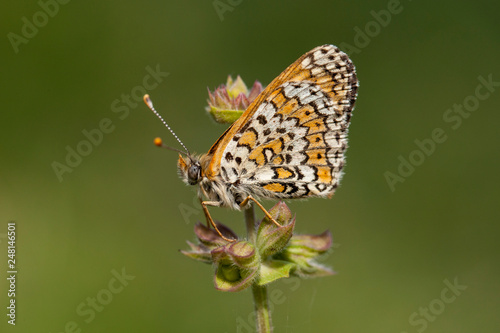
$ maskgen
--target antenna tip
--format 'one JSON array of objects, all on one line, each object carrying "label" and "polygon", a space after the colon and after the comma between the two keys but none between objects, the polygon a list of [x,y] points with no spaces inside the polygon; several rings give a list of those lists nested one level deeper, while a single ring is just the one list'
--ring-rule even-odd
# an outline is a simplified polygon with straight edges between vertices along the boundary
[{"label": "antenna tip", "polygon": [[159,147],[163,146],[162,145],[162,139],[160,137],[156,137],[154,140],[154,144]]},{"label": "antenna tip", "polygon": [[150,98],[149,94],[145,94],[143,97],[144,103],[150,108],[154,107],[153,106],[152,102]]}]

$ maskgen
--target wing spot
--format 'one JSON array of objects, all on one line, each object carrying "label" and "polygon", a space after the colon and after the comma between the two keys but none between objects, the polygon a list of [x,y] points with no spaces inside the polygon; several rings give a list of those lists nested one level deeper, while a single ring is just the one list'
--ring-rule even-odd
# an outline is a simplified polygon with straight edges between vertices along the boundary
[{"label": "wing spot", "polygon": [[279,183],[271,183],[264,185],[263,188],[270,191],[275,192],[277,192],[282,193],[285,189],[284,185]]},{"label": "wing spot", "polygon": [[228,175],[226,169],[223,167],[221,167],[221,170],[224,178],[227,179],[228,179]]},{"label": "wing spot", "polygon": [[287,194],[291,195],[292,194],[296,193],[299,189],[297,185],[296,187],[293,183],[289,183],[288,186],[290,188],[287,192]]},{"label": "wing spot", "polygon": [[273,164],[274,164],[278,165],[283,163],[283,159],[282,155],[277,155],[276,158],[275,156],[271,162]]},{"label": "wing spot", "polygon": [[296,165],[295,170],[298,176],[299,177],[296,179],[301,180],[305,177],[304,176],[300,171],[300,167],[297,166]]},{"label": "wing spot", "polygon": [[315,187],[319,190],[317,191],[321,192],[325,191],[326,187],[326,185],[324,184],[320,184],[322,183],[318,184]]},{"label": "wing spot", "polygon": [[265,125],[267,122],[267,120],[265,116],[263,115],[259,115],[256,119],[261,125]]},{"label": "wing spot", "polygon": [[274,168],[275,176],[274,174],[273,179],[288,179],[294,177],[295,175],[293,171],[287,168],[280,167],[278,168]]}]

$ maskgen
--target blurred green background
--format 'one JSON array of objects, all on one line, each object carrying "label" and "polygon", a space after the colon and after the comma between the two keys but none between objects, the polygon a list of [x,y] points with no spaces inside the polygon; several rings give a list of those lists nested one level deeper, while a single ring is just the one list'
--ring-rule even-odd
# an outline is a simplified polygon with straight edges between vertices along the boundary
[{"label": "blurred green background", "polygon": [[[356,66],[361,87],[350,129],[350,142],[345,178],[333,199],[288,202],[297,217],[297,233],[318,233],[330,228],[337,246],[324,260],[339,273],[332,277],[299,281],[279,281],[269,287],[282,295],[274,301],[273,323],[277,332],[498,332],[500,325],[498,176],[498,140],[500,83],[481,84],[481,79],[500,82],[498,1],[311,1],[283,2],[226,0],[214,1],[94,1],[62,3],[46,0],[7,2],[0,4],[2,40],[0,139],[0,292],[1,332],[248,332],[251,327],[251,292],[223,293],[213,289],[212,268],[183,257],[177,250],[186,248],[185,240],[194,240],[193,225],[204,217],[193,201],[195,192],[176,177],[176,154],[153,147],[153,137],[162,136],[169,145],[178,146],[163,126],[137,98],[125,96],[142,94],[148,69],[162,71],[157,84],[146,82],[157,109],[192,151],[205,152],[226,128],[213,122],[204,111],[208,91],[225,82],[227,74],[240,75],[250,85],[256,78],[266,85],[298,57],[315,46],[331,42],[348,52]],[[17,326],[7,325],[7,222],[17,221]],[[57,177],[53,162],[64,164],[69,149],[86,149],[84,131],[91,132],[101,126],[108,130],[85,157]],[[213,216],[243,233],[242,213],[213,208]],[[446,141],[429,144],[434,130],[442,128]],[[124,273],[128,276],[121,288],[114,276]],[[427,143],[428,156],[418,148],[415,140]],[[400,167],[401,159],[419,164],[411,168]],[[444,280],[461,286],[453,294]],[[462,113],[447,110],[465,104]],[[90,306],[93,297],[106,304]]]}]

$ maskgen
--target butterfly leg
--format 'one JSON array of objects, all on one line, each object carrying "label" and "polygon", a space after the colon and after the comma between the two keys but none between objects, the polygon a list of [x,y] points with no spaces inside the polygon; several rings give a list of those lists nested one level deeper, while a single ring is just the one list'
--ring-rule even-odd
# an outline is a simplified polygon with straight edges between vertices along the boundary
[{"label": "butterfly leg", "polygon": [[227,238],[223,235],[222,234],[217,227],[210,214],[207,207],[208,206],[220,207],[221,203],[216,201],[202,201],[201,204],[205,215],[207,220],[207,227],[209,222],[221,238],[225,240],[225,241],[232,242],[236,241],[235,239],[231,239]]},{"label": "butterfly leg", "polygon": [[245,207],[248,203],[251,200],[256,203],[259,208],[263,211],[267,218],[273,222],[277,227],[281,227],[281,226],[269,213],[256,199],[249,195],[248,197],[241,202],[240,207]]},{"label": "butterfly leg", "polygon": [[204,201],[200,198],[199,197],[200,204],[202,207],[206,220],[206,224],[207,228],[210,228],[211,223],[210,222],[208,211],[204,205]]}]

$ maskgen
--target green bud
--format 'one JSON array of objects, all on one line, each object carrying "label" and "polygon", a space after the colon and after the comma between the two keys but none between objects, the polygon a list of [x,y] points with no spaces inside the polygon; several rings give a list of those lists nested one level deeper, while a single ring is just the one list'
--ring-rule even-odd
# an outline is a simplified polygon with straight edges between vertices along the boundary
[{"label": "green bud", "polygon": [[226,85],[222,85],[215,89],[213,93],[208,91],[209,94],[208,105],[205,109],[209,112],[216,122],[220,123],[231,124],[239,118],[252,102],[263,90],[262,85],[256,80],[250,92],[239,75],[235,81],[229,75]]},{"label": "green bud", "polygon": [[235,292],[243,290],[251,286],[255,279],[257,275],[258,269],[247,270],[243,270],[236,267],[235,266],[219,265],[216,269],[214,280],[215,288],[222,291]]},{"label": "green bud", "polygon": [[240,270],[238,267],[231,265],[222,265],[218,268],[220,268],[222,275],[224,279],[230,282],[234,282],[240,280],[241,278],[240,274]]},{"label": "green bud", "polygon": [[239,267],[244,268],[253,268],[259,265],[259,257],[256,253],[254,246],[250,243],[246,241],[239,241],[226,245],[224,248],[225,252],[230,256],[232,262]]},{"label": "green bud", "polygon": [[295,219],[292,219],[292,215],[290,210],[283,202],[279,202],[274,207],[269,210],[270,215],[279,223],[281,223],[281,227],[277,227],[273,222],[266,218],[259,224],[257,234],[257,247],[262,258],[266,258],[279,252],[286,246],[292,236],[295,223]]}]

